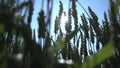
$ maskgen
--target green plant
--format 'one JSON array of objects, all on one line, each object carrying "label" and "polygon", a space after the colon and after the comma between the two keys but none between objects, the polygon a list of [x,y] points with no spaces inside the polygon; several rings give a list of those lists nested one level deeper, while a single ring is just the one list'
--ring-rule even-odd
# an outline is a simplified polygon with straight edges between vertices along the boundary
[{"label": "green plant", "polygon": [[[20,2],[20,0],[0,0],[0,62],[0,68],[40,68],[38,67],[47,68],[53,68],[61,66],[61,67],[76,68],[80,68],[78,67],[85,68],[97,68],[95,67],[102,68],[107,68],[105,67],[114,68],[119,68],[120,66],[120,57],[120,39],[119,41],[120,37],[119,38],[120,32],[120,21],[119,17],[120,17],[119,13],[120,1],[118,0],[114,1],[110,0],[110,8],[108,12],[109,13],[108,15],[106,11],[104,14],[104,20],[102,21],[102,25],[99,24],[98,17],[93,10],[89,7],[88,8],[90,15],[87,12],[84,7],[85,6],[82,6],[79,1],[73,0],[69,0],[68,19],[68,20],[65,26],[66,34],[62,33],[60,25],[61,21],[61,17],[63,13],[64,9],[64,4],[60,1],[59,11],[58,16],[56,16],[54,29],[55,37],[52,37],[50,33],[51,16],[53,0],[46,0],[47,4],[47,12],[45,16],[45,10],[41,9],[39,13],[38,20],[38,37],[36,37],[37,32],[36,31],[31,29],[31,26],[30,26],[34,9],[34,5],[33,7],[34,2],[33,0],[29,0],[24,2]],[[86,14],[84,14],[80,15],[81,21],[81,23],[79,22],[78,17],[78,12],[76,8],[76,3],[79,3],[79,4],[84,10]],[[65,60],[72,60],[74,63],[70,65],[68,64],[61,64],[57,62],[59,58],[63,58]],[[17,54],[21,54],[23,55],[21,60],[16,59],[15,55]],[[42,0],[42,2],[42,7],[44,4]],[[37,44],[36,40],[39,39]],[[25,10],[25,13],[24,12],[22,13],[23,10]],[[86,15],[87,13],[88,17],[87,19]],[[16,64],[12,64],[13,61]],[[26,10],[23,8],[28,8]],[[74,28],[72,27],[75,26]],[[101,44],[101,49],[100,47]]]}]

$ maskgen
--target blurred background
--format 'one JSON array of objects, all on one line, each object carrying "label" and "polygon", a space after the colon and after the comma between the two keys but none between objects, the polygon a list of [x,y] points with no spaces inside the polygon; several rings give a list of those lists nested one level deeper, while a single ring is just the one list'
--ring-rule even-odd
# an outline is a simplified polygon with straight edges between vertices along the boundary
[{"label": "blurred background", "polygon": [[119,68],[120,66],[120,42],[120,9],[119,10],[120,2],[119,0],[95,0],[97,1],[91,0],[0,0],[0,68],[41,68],[39,67],[46,68],[62,68],[60,67],[67,68]]}]

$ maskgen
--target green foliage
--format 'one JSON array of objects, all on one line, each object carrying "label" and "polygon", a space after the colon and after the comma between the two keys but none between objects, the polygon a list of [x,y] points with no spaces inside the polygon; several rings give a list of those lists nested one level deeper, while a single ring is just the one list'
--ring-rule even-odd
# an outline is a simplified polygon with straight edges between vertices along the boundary
[{"label": "green foliage", "polygon": [[[86,61],[85,62],[82,66],[81,68],[85,68],[89,67],[90,68],[94,68],[98,65],[102,63],[104,61],[109,58],[114,54],[115,50],[113,43],[108,43],[110,44],[107,44],[104,48],[99,51],[88,60]],[[96,62],[96,60],[97,60],[97,61]]]},{"label": "green foliage", "polygon": [[120,1],[119,0],[115,0],[117,1],[114,3],[115,10],[115,14],[118,15],[119,13]]},{"label": "green foliage", "polygon": [[6,59],[6,55],[5,51],[6,53],[6,49],[5,45],[1,45],[5,47],[1,50],[3,51],[0,51],[0,60],[5,60],[0,64],[0,68],[6,68],[7,66],[6,67],[7,64]]},{"label": "green foliage", "polygon": [[4,24],[0,24],[0,33],[3,33],[5,29],[5,28]]}]

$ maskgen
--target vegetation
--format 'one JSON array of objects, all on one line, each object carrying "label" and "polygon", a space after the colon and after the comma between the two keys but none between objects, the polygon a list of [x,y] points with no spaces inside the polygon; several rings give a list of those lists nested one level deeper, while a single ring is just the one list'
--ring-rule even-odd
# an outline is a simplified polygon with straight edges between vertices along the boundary
[{"label": "vegetation", "polygon": [[[102,22],[102,25],[100,25],[101,22],[98,21],[98,17],[90,7],[88,7],[89,12],[90,16],[88,14],[84,8],[80,3],[78,0],[69,0],[69,5],[68,16],[68,20],[65,26],[66,34],[64,35],[61,30],[60,25],[61,21],[61,17],[64,12],[63,13],[64,9],[62,2],[60,1],[59,11],[58,15],[55,20],[54,24],[55,24],[54,28],[55,38],[51,37],[50,34],[50,30],[52,11],[53,0],[47,0],[47,15],[45,15],[45,10],[41,9],[39,13],[38,20],[38,38],[35,31],[35,28],[33,31],[30,26],[34,9],[34,0],[29,0],[22,2],[19,1],[21,0],[0,0],[0,68],[38,68],[42,67],[43,68],[62,68],[60,67],[67,68],[119,68],[120,66],[120,36],[120,15],[119,11],[120,1],[118,0],[112,1],[114,0],[110,0],[110,9],[108,10],[108,14],[104,13],[104,19]],[[78,12],[76,8],[76,3],[79,3],[82,8],[84,9],[87,14],[83,13],[80,17],[81,19],[81,23],[78,19],[79,15],[77,14]],[[62,58],[65,60],[71,60],[75,63],[71,64],[61,64],[57,62],[57,61]],[[39,39],[38,44],[36,41],[37,38]],[[85,16],[88,15],[88,18]],[[74,25],[71,24],[74,23]],[[44,2],[42,5],[43,6]],[[72,27],[75,26],[74,28]]]}]

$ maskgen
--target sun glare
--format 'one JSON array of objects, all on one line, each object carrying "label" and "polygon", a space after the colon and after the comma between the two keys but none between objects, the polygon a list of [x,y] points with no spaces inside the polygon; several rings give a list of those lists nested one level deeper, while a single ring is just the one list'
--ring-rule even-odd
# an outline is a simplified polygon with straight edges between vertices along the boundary
[{"label": "sun glare", "polygon": [[67,23],[68,19],[65,13],[63,13],[61,18],[61,22],[60,25],[61,29],[64,34],[66,33],[65,30],[65,24]]}]

